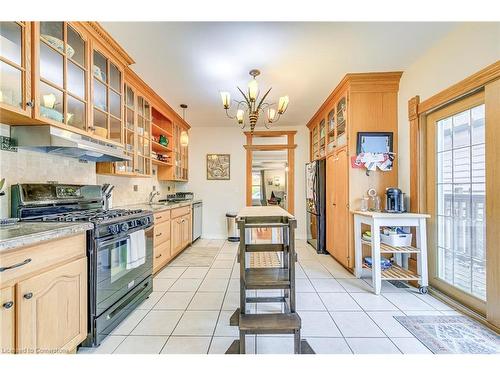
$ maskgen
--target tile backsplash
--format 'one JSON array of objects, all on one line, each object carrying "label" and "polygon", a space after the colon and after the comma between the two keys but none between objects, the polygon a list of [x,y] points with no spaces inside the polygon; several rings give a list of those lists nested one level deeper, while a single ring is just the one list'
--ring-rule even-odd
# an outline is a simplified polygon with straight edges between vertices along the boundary
[{"label": "tile backsplash", "polygon": [[[82,162],[76,159],[47,154],[40,152],[21,150],[14,152],[0,150],[0,179],[5,177],[6,183],[4,189],[6,195],[0,197],[0,217],[10,217],[10,185],[18,183],[44,183],[48,181],[56,181],[60,183],[87,184],[99,184],[110,183],[116,186],[113,192],[113,206],[117,206],[131,204],[147,202],[154,185],[162,197],[175,191],[175,183],[157,181],[156,174],[149,178],[135,178],[100,175],[96,175],[95,162]],[[10,132],[9,126],[0,124],[0,135],[9,136]],[[137,185],[137,191],[134,190],[134,185]]]}]

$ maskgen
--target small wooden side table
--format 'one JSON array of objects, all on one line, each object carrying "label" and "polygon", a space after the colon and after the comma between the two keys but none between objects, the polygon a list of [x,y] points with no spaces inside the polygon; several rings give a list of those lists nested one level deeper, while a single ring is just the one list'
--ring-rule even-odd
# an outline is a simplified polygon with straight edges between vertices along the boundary
[{"label": "small wooden side table", "polygon": [[[364,211],[353,211],[354,219],[355,263],[355,276],[360,279],[363,273],[363,268],[371,268],[363,263],[363,257],[362,246],[366,245],[371,247],[372,266],[371,269],[373,289],[375,294],[380,294],[382,280],[399,280],[403,281],[416,280],[419,284],[419,291],[423,294],[427,293],[428,279],[426,219],[431,217],[427,214],[409,213],[392,213]],[[416,231],[416,247],[411,246],[395,247],[381,242],[380,235],[380,228],[389,226],[394,227],[415,227]],[[417,254],[417,273],[415,274],[401,264],[402,254],[407,256],[413,253]],[[400,264],[393,264],[388,270],[381,270],[381,254],[388,253],[393,254]],[[362,223],[371,227],[371,241],[364,240],[362,237]]]}]

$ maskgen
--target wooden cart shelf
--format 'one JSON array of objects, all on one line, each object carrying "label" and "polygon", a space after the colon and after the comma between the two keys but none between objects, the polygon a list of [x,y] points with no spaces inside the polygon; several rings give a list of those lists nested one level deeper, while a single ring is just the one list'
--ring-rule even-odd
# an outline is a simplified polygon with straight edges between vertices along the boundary
[{"label": "wooden cart shelf", "polygon": [[[407,246],[397,247],[386,244],[381,242],[380,245],[380,253],[403,253],[407,254],[412,253],[420,253],[420,249],[417,248],[412,246]],[[363,245],[371,246],[372,245],[370,241],[363,239],[361,241]]]},{"label": "wooden cart shelf", "polygon": [[[383,270],[381,272],[381,280],[399,280],[403,281],[416,280],[420,280],[420,277],[416,274],[397,265],[393,264],[389,269]],[[363,268],[371,269],[372,268],[363,262]]]}]

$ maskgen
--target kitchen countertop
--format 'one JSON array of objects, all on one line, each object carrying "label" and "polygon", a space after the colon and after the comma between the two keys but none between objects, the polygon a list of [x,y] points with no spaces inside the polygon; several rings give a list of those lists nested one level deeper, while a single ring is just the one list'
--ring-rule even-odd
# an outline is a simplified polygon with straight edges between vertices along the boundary
[{"label": "kitchen countertop", "polygon": [[39,222],[19,222],[15,224],[7,226],[0,226],[0,252],[12,249],[36,244],[43,241],[53,240],[64,237],[70,236],[93,228],[93,224],[86,222],[81,222],[77,223],[73,222],[57,222],[53,223]]},{"label": "kitchen countertop", "polygon": [[155,203],[151,204],[147,203],[142,203],[130,205],[120,206],[114,207],[112,208],[131,209],[139,209],[148,210],[153,212],[157,212],[169,209],[172,209],[186,206],[191,205],[195,203],[202,202],[201,198],[194,200],[189,200],[181,202],[173,202]]},{"label": "kitchen countertop", "polygon": [[245,217],[265,217],[282,216],[290,218],[294,218],[294,216],[287,211],[280,207],[275,205],[270,206],[248,206],[243,208],[238,212],[237,216],[238,218]]}]

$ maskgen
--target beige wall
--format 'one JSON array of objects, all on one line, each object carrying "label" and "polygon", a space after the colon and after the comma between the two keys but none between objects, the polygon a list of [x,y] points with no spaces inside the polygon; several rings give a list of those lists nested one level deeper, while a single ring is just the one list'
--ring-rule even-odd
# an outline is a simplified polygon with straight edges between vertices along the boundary
[{"label": "beige wall", "polygon": [[[193,191],[196,197],[202,199],[204,203],[203,212],[203,238],[225,238],[227,234],[225,214],[231,211],[237,211],[245,205],[246,154],[243,146],[246,141],[242,130],[236,126],[212,127],[193,127],[190,131],[189,160],[189,182],[177,186],[178,190]],[[297,128],[287,128],[287,130],[297,130],[296,142],[298,145],[295,158],[295,213],[298,223],[297,238],[305,238],[304,166],[307,160],[308,150],[308,133],[305,125]],[[227,181],[207,181],[206,176],[206,157],[207,153],[229,153],[231,157],[231,179]],[[276,130],[285,130],[278,126]]]},{"label": "beige wall", "polygon": [[408,99],[419,94],[422,101],[441,91],[500,59],[500,23],[467,23],[459,26],[442,39],[416,60],[404,73],[401,79],[400,85],[398,107],[399,141],[399,184],[404,192],[409,192],[410,180],[409,128],[407,110]]}]

